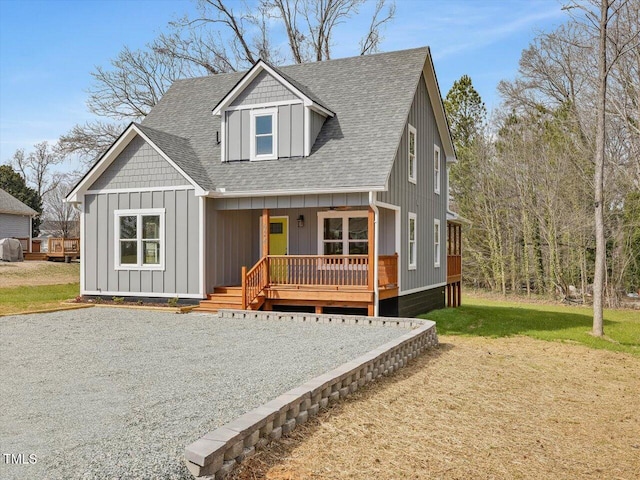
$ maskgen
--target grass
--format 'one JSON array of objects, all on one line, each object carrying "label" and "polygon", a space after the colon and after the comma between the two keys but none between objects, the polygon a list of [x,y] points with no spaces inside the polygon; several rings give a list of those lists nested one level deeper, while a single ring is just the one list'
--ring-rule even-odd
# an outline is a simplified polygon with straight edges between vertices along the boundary
[{"label": "grass", "polygon": [[5,262],[0,262],[0,289],[12,287],[42,285],[65,284],[79,282],[79,262],[74,262],[70,263],[41,261],[26,261],[13,263]]},{"label": "grass", "polygon": [[27,286],[4,288],[0,288],[0,315],[29,312],[51,308],[60,307],[60,302],[68,299],[75,298],[79,292],[79,283],[66,283],[68,284],[49,285]]},{"label": "grass", "polygon": [[638,425],[640,417],[637,400],[640,396],[640,362],[633,356],[558,342],[542,342],[526,337],[493,338],[442,335],[440,346],[409,362],[408,366],[358,390],[346,401],[340,401],[246,461],[232,476],[233,480],[350,479],[557,479],[623,479],[640,478]]},{"label": "grass", "polygon": [[546,341],[557,341],[582,344],[592,348],[623,352],[640,356],[640,312],[632,310],[605,310],[604,319],[605,338],[597,338],[590,334],[592,323],[592,312],[589,308],[557,305],[553,305],[467,296],[464,300],[464,305],[459,308],[436,310],[420,317],[436,321],[439,334],[488,337],[495,338],[522,335]]}]

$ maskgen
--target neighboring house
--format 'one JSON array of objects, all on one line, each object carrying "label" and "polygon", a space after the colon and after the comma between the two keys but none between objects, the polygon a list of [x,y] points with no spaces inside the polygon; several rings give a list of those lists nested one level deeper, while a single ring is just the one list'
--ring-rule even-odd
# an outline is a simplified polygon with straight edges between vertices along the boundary
[{"label": "neighboring house", "polygon": [[63,238],[74,238],[79,237],[79,229],[80,225],[78,220],[52,220],[42,219],[40,226],[40,238],[56,237]]},{"label": "neighboring house", "polygon": [[447,243],[448,166],[456,158],[429,50],[425,48],[276,68],[260,60],[249,71],[176,81],[141,124],[132,123],[66,197],[82,211],[80,228],[82,245],[81,294],[204,299],[200,307],[213,310],[224,307],[262,309],[354,307],[366,308],[369,314],[412,315],[444,306],[447,281]]},{"label": "neighboring house", "polygon": [[4,190],[0,188],[0,239],[5,238],[16,238],[21,240],[24,252],[31,251],[32,222],[33,218],[39,214],[33,209],[14,197]]}]

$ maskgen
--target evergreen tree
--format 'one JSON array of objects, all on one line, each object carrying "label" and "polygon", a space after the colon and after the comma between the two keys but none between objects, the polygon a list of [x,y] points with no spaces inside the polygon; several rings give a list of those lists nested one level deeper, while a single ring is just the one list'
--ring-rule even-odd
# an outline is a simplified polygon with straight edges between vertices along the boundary
[{"label": "evergreen tree", "polygon": [[[42,205],[42,200],[35,189],[28,187],[23,178],[8,165],[0,165],[0,188],[4,190],[22,202],[35,210],[41,214],[43,210]],[[32,236],[35,237],[39,236],[40,216],[33,219],[32,228]]]}]

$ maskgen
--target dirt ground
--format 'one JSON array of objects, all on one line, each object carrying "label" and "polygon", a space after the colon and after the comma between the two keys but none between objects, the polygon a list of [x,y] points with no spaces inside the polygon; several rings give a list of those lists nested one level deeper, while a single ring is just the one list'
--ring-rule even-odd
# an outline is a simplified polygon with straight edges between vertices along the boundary
[{"label": "dirt ground", "polygon": [[558,479],[575,478],[640,479],[640,361],[633,356],[562,343],[547,342],[521,337],[494,339],[445,336],[440,338],[441,345],[393,375],[355,393],[348,401],[340,403],[294,431],[290,437],[251,458],[235,474],[235,479],[402,479],[445,478],[449,479],[486,478]]},{"label": "dirt ground", "polygon": [[24,286],[48,285],[74,283],[79,282],[79,263],[75,262],[68,264],[61,262],[37,261],[26,261],[22,262],[0,262],[0,288]]}]

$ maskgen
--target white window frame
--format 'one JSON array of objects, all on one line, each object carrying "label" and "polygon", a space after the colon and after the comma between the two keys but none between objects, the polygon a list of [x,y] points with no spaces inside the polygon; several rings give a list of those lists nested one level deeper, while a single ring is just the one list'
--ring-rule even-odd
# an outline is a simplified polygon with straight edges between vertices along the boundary
[{"label": "white window frame", "polygon": [[[265,108],[263,109],[259,109],[251,110],[250,115],[250,160],[253,161],[278,159],[278,108]],[[271,154],[264,154],[260,155],[256,154],[256,118],[263,116],[272,116],[272,126],[273,150]]]},{"label": "white window frame", "polygon": [[[127,209],[114,211],[114,266],[115,270],[156,270],[165,271],[166,238],[165,240],[165,208],[156,208],[154,209]],[[158,240],[160,244],[160,264],[143,264],[142,216],[160,216],[160,228]],[[137,264],[120,264],[120,246],[121,242],[120,235],[120,217],[125,216],[137,216],[137,237],[135,240],[137,243]]]},{"label": "white window frame", "polygon": [[[417,185],[417,131],[415,127],[408,123],[407,148],[407,167],[408,181]],[[410,151],[411,137],[412,133],[414,137],[413,169],[413,175],[411,175],[411,167],[412,155]]]},{"label": "white window frame", "polygon": [[[440,226],[440,219],[434,219],[434,239],[433,237],[434,245],[434,267],[439,269],[440,265],[441,249],[441,244],[442,232]],[[436,229],[438,234],[436,238]]]},{"label": "white window frame", "polygon": [[[417,217],[416,213],[410,212],[408,214],[407,234],[408,248],[408,253],[407,257],[409,270],[417,270],[417,256],[418,252],[417,245],[418,232]],[[411,224],[412,220],[414,223],[414,237],[412,241],[411,237]],[[413,253],[413,263],[411,261]]]},{"label": "white window frame", "polygon": [[441,160],[440,149],[438,145],[434,144],[434,193],[440,194],[441,174],[440,176],[441,168]]},{"label": "white window frame", "polygon": [[[350,218],[368,218],[368,211],[325,211],[323,212],[318,212],[318,255],[324,255],[324,220],[328,218],[342,218],[343,224],[343,236],[342,240],[343,248],[343,252],[342,256],[349,256],[348,222]],[[369,237],[372,232],[368,232],[367,242],[369,242]],[[330,255],[331,257],[335,256],[337,257],[340,255]],[[347,227],[345,230],[345,224]],[[363,240],[357,240],[360,242]]]}]

